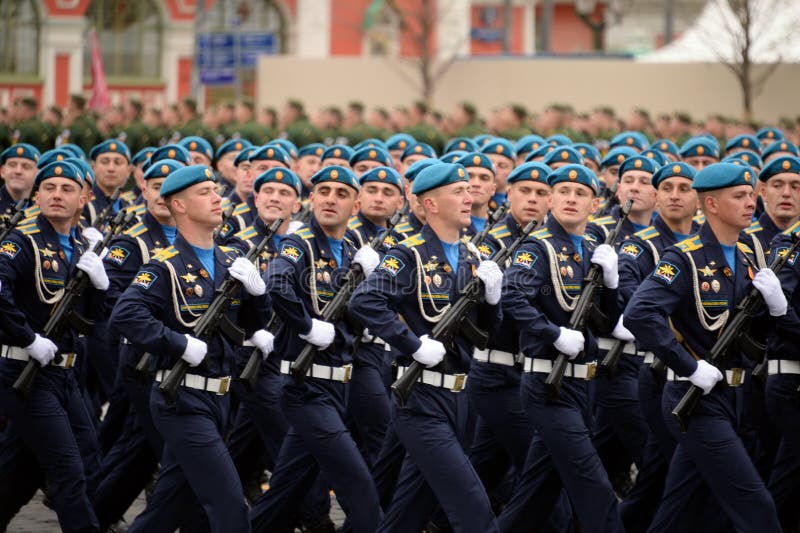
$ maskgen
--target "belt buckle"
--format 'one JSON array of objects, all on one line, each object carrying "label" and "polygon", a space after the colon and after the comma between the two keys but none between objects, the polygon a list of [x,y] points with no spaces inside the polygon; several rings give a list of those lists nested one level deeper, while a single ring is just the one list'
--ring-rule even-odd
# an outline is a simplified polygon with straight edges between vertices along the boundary
[{"label": "belt buckle", "polygon": [[66,354],[61,354],[64,355],[65,359],[63,367],[65,369],[69,369],[73,367],[76,359],[76,354],[74,353],[70,353]]},{"label": "belt buckle", "polygon": [[731,371],[731,382],[728,384],[732,387],[737,387],[741,386],[744,380],[744,370],[741,368],[732,368]]},{"label": "belt buckle", "polygon": [[597,364],[595,360],[586,364],[587,369],[586,372],[586,381],[591,380],[595,378],[597,368]]},{"label": "belt buckle", "polygon": [[220,378],[220,385],[218,391],[215,393],[218,395],[223,395],[227,393],[229,389],[231,377],[230,376],[228,376]]},{"label": "belt buckle", "polygon": [[454,384],[451,391],[456,393],[460,392],[464,389],[464,385],[466,380],[466,374],[455,374],[453,375],[455,379]]},{"label": "belt buckle", "polygon": [[344,376],[342,380],[342,383],[347,383],[350,381],[352,373],[352,368],[353,368],[352,364],[346,364],[341,367],[344,371]]}]

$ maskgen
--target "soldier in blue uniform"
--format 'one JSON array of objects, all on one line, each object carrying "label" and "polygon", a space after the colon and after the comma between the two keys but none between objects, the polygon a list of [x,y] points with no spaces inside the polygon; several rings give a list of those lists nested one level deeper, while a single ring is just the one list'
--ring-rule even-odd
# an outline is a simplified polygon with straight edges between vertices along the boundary
[{"label": "soldier in blue uniform", "polygon": [[[350,309],[354,318],[402,354],[401,365],[414,360],[428,367],[404,409],[397,410],[393,427],[407,451],[391,503],[378,531],[418,531],[424,527],[438,499],[452,527],[459,531],[497,531],[497,524],[485,492],[461,445],[469,398],[457,393],[464,389],[471,356],[471,345],[458,335],[455,343],[447,346],[429,336],[432,327],[455,300],[459,290],[477,275],[485,282],[485,299],[470,315],[479,327],[487,328],[500,318],[499,305],[502,274],[495,262],[483,261],[459,241],[461,230],[469,224],[472,202],[466,169],[458,164],[438,163],[422,170],[413,182],[412,190],[426,211],[427,222],[421,231],[388,251],[377,270],[359,287],[351,300]],[[407,366],[399,366],[399,376]],[[397,320],[400,313],[405,321]],[[448,361],[440,366],[446,355]]]},{"label": "soldier in blue uniform", "polygon": [[342,166],[349,167],[350,165],[349,161],[354,152],[353,148],[345,145],[335,144],[328,147],[323,153],[321,157],[321,167],[332,166]]},{"label": "soldier in blue uniform", "polygon": [[[124,186],[131,173],[130,161],[131,157],[130,151],[123,142],[112,138],[97,145],[90,150],[90,157],[95,175],[95,184],[90,202],[86,205],[83,215],[89,225],[94,225],[96,218],[108,204],[111,196],[117,188]],[[119,210],[130,204],[120,197],[111,208],[111,214],[115,215]]]},{"label": "soldier in blue uniform", "polygon": [[489,205],[494,197],[497,187],[494,166],[491,159],[487,155],[473,151],[462,156],[455,162],[466,168],[469,177],[470,193],[473,199],[472,206],[471,221],[466,233],[472,235],[483,231],[487,224],[490,210]]},{"label": "soldier in blue uniform", "polygon": [[[163,439],[154,426],[149,407],[149,398],[152,381],[137,374],[135,368],[143,352],[135,347],[127,338],[107,334],[107,343],[103,348],[104,356],[110,358],[119,353],[118,366],[111,403],[116,399],[128,407],[121,433],[103,458],[100,476],[101,481],[91,498],[102,530],[119,520],[152,477],[162,453]],[[147,209],[141,220],[111,242],[104,263],[110,282],[105,304],[106,316],[110,316],[117,301],[130,284],[141,267],[173,243],[177,232],[174,219],[160,194],[160,189],[168,175],[183,167],[182,163],[172,160],[162,160],[151,166],[144,176],[143,194]],[[110,405],[106,420],[113,409]]]},{"label": "soldier in blue uniform", "polygon": [[[786,313],[787,303],[777,278],[768,268],[754,272],[751,248],[738,242],[739,232],[748,226],[755,206],[753,188],[755,177],[751,169],[727,163],[709,165],[697,173],[692,187],[697,190],[706,220],[698,234],[666,250],[652,273],[634,294],[625,311],[624,324],[638,340],[640,348],[651,351],[669,367],[662,399],[662,409],[666,425],[678,442],[670,464],[662,501],[650,527],[651,531],[690,530],[700,514],[684,512],[698,498],[703,487],[692,482],[698,478],[704,479],[737,531],[780,531],[774,503],[736,432],[738,415],[736,387],[740,386],[743,374],[740,353],[731,353],[720,369],[710,364],[705,357],[739,301],[752,285],[763,294],[770,316],[781,316]],[[670,413],[692,383],[704,391],[685,433],[680,433]]]},{"label": "soldier in blue uniform", "polygon": [[[382,516],[373,480],[365,463],[344,423],[347,397],[347,386],[352,372],[351,333],[344,322],[334,324],[321,319],[323,311],[339,288],[344,272],[355,261],[368,273],[376,267],[379,260],[376,252],[369,247],[356,248],[345,236],[348,220],[355,212],[359,185],[354,174],[342,166],[324,167],[312,178],[314,188],[310,197],[313,213],[310,224],[281,240],[278,256],[269,264],[265,275],[276,312],[281,316],[282,325],[276,337],[276,353],[282,355],[280,370],[283,375],[282,397],[284,414],[291,427],[282,444],[268,491],[255,504],[251,513],[253,531],[276,531],[286,527],[291,514],[299,509],[302,495],[306,494],[321,470],[332,485],[355,532],[373,532]],[[292,359],[304,348],[305,342],[317,347],[315,362],[304,382],[299,385],[289,373]]]},{"label": "soldier in blue uniform", "polygon": [[690,138],[680,148],[680,156],[683,161],[693,167],[697,172],[703,168],[719,161],[719,147],[714,139],[701,136]]},{"label": "soldier in blue uniform", "polygon": [[[584,235],[588,217],[599,205],[599,183],[591,169],[578,165],[568,165],[553,171],[548,180],[551,187],[550,214],[544,227],[527,240],[515,254],[505,274],[503,301],[503,313],[511,317],[519,336],[519,347],[524,360],[521,390],[522,401],[535,431],[524,467],[513,498],[499,518],[502,531],[516,531],[549,516],[561,493],[562,485],[569,495],[584,531],[622,531],[616,496],[591,439],[590,381],[594,376],[597,354],[596,335],[608,333],[591,326],[584,332],[569,328],[570,313],[577,303],[585,276],[591,264],[598,264],[602,270],[603,285],[598,292],[595,304],[613,325],[619,317],[617,255],[610,245],[596,245]],[[569,357],[559,396],[553,397],[544,382],[559,352]]]},{"label": "soldier in blue uniform", "polygon": [[234,162],[243,149],[252,148],[252,143],[245,139],[232,139],[220,145],[215,154],[215,165],[220,186],[220,195],[226,197],[232,192],[236,185],[237,168]]},{"label": "soldier in blue uniform", "polygon": [[313,143],[302,147],[298,150],[298,158],[293,162],[292,169],[300,179],[303,186],[301,197],[306,198],[310,192],[312,185],[310,181],[311,177],[319,171],[321,167],[321,158],[326,148],[323,144],[317,143]]},{"label": "soldier in blue uniform", "polygon": [[484,153],[491,159],[494,169],[496,184],[496,190],[489,204],[489,209],[493,210],[504,203],[506,199],[507,181],[508,176],[516,165],[516,154],[513,146],[508,140],[501,138],[493,138],[480,148],[480,152]]},{"label": "soldier in blue uniform", "polygon": [[0,189],[0,224],[12,216],[16,205],[19,201],[30,197],[37,171],[37,163],[41,153],[34,146],[27,144],[19,144],[8,147],[0,154],[0,177],[4,181]]},{"label": "soldier in blue uniform", "polygon": [[[91,318],[98,318],[109,282],[100,259],[73,230],[73,219],[86,203],[80,171],[70,164],[56,161],[40,170],[34,181],[39,190],[37,202],[42,211],[33,221],[13,232],[0,245],[0,310],[4,319],[0,357],[0,409],[13,419],[4,436],[4,445],[19,437],[32,454],[48,484],[48,494],[64,531],[100,531],[87,495],[87,478],[97,471],[98,461],[94,427],[81,397],[73,367],[76,358],[77,332],[69,326],[61,338],[48,339],[40,334],[55,304],[62,298],[65,285],[79,268],[88,274],[91,283],[80,308]],[[10,387],[30,359],[37,361],[42,366],[29,397],[22,397]],[[4,491],[21,491],[33,479],[40,483],[37,472],[26,472],[21,478],[25,483],[17,484],[12,473],[18,465],[3,460],[0,476]],[[3,497],[3,522],[9,519],[17,509],[9,510],[7,506],[15,500]]]},{"label": "soldier in blue uniform", "polygon": [[[136,349],[151,353],[151,368],[156,373],[150,398],[153,421],[164,440],[160,474],[150,503],[128,531],[174,530],[199,501],[206,513],[212,531],[250,531],[248,512],[239,478],[224,442],[230,409],[228,392],[231,372],[234,367],[234,347],[220,332],[205,341],[192,336],[192,329],[215,296],[215,290],[229,274],[242,283],[240,303],[230,309],[230,318],[236,321],[254,345],[259,346],[266,333],[262,328],[267,319],[268,302],[265,286],[255,266],[234,249],[214,246],[213,231],[221,221],[222,209],[212,170],[204,166],[188,166],[170,173],[159,190],[176,222],[177,234],[173,243],[142,266],[118,301],[111,316],[111,328],[125,336]],[[178,358],[188,362],[190,369],[178,390],[174,403],[168,403],[157,387]]]},{"label": "soldier in blue uniform", "polygon": [[191,157],[191,165],[200,165],[211,166],[214,156],[214,152],[210,142],[203,138],[198,136],[189,136],[181,139],[177,144],[187,149]]},{"label": "soldier in blue uniform", "polygon": [[349,165],[353,170],[357,177],[374,168],[381,166],[392,166],[392,158],[385,149],[378,146],[363,146],[353,152],[349,159]]}]

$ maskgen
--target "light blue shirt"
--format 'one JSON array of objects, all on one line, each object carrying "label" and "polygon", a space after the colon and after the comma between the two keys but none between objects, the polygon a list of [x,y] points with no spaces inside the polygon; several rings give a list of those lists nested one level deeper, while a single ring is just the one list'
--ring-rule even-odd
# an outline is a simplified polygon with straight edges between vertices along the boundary
[{"label": "light blue shirt", "polygon": [[343,240],[334,239],[327,237],[330,249],[337,263],[337,265],[341,266],[342,262]]},{"label": "light blue shirt", "polygon": [[736,271],[736,262],[735,258],[736,246],[732,244],[732,246],[720,244],[727,263],[734,275]]},{"label": "light blue shirt", "polygon": [[205,249],[191,246],[200,261],[209,274],[210,278],[214,280],[215,273],[214,248]]},{"label": "light blue shirt", "polygon": [[460,242],[453,243],[453,244],[445,242],[440,239],[441,244],[443,248],[447,262],[451,267],[454,273],[457,274],[459,259],[459,248]]}]

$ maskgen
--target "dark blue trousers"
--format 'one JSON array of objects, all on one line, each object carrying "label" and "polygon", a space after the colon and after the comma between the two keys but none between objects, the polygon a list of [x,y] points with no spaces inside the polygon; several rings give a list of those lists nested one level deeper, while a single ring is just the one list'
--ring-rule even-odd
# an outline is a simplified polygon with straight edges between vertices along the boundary
[{"label": "dark blue trousers", "polygon": [[389,390],[391,382],[391,352],[386,352],[383,345],[369,343],[361,346],[357,354],[350,386],[348,408],[356,427],[367,463],[371,466],[378,460],[391,415],[391,400]]},{"label": "dark blue trousers", "polygon": [[781,433],[782,439],[768,485],[776,505],[781,524],[787,532],[797,527],[800,518],[800,457],[800,391],[800,375],[781,374],[770,376],[767,381],[766,396],[766,404],[770,417]]}]

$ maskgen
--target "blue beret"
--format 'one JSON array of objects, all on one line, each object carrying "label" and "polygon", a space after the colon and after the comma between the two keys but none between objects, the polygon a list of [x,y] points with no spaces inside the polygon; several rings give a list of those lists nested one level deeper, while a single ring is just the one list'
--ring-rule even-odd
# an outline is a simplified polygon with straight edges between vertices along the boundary
[{"label": "blue beret", "polygon": [[473,152],[462,155],[455,163],[462,165],[466,168],[473,167],[481,167],[490,171],[495,175],[495,171],[493,163],[487,155],[477,152]]},{"label": "blue beret", "polygon": [[693,183],[693,188],[700,192],[708,191],[737,186],[744,185],[749,185],[754,188],[755,182],[755,175],[751,167],[729,163],[714,163],[703,168],[697,173]]},{"label": "blue beret", "polygon": [[302,186],[300,178],[295,173],[288,169],[278,168],[272,168],[259,175],[254,182],[253,190],[258,193],[263,184],[269,182],[280,183],[292,187],[298,196],[300,196],[302,190]]},{"label": "blue beret", "polygon": [[494,136],[487,134],[480,134],[472,138],[475,143],[479,150],[480,149],[492,140],[494,139]]},{"label": "blue beret", "polygon": [[759,174],[758,179],[762,181],[766,181],[773,176],[777,174],[784,173],[800,174],[800,158],[792,156],[781,156],[771,161],[763,168]]},{"label": "blue beret", "polygon": [[411,165],[406,170],[404,175],[407,181],[413,182],[419,173],[424,169],[430,166],[441,163],[441,161],[429,158],[421,160],[415,162]]},{"label": "blue beret", "polygon": [[487,154],[494,154],[503,156],[515,161],[516,155],[513,145],[508,140],[501,138],[493,138],[481,147],[480,152]]},{"label": "blue beret", "polygon": [[93,147],[90,152],[90,158],[93,162],[99,156],[106,153],[117,153],[124,156],[130,162],[131,157],[130,151],[127,145],[123,142],[117,139],[109,139],[98,144]]},{"label": "blue beret", "polygon": [[191,165],[182,167],[169,174],[163,183],[160,189],[160,196],[165,198],[170,195],[177,193],[194,185],[208,181],[216,182],[216,178],[212,170],[208,167],[204,165]]},{"label": "blue beret", "polygon": [[412,193],[418,195],[433,189],[454,183],[461,182],[468,182],[466,169],[461,164],[441,163],[437,163],[422,169],[413,181],[412,188]]},{"label": "blue beret", "polygon": [[131,160],[131,164],[136,165],[140,163],[146,163],[147,161],[157,149],[157,147],[149,146],[140,150],[133,156]]},{"label": "blue beret", "polygon": [[211,144],[204,138],[197,136],[189,136],[181,139],[178,143],[179,145],[184,147],[191,152],[197,152],[202,154],[209,158],[209,160],[213,160],[214,154]]},{"label": "blue beret", "polygon": [[354,151],[349,160],[350,167],[354,167],[359,161],[374,161],[386,166],[392,166],[392,160],[387,150],[378,146],[365,146]]},{"label": "blue beret", "polygon": [[416,141],[413,136],[405,133],[398,133],[389,137],[386,141],[386,146],[387,150],[391,151],[398,150],[404,150],[410,145],[414,144]]},{"label": "blue beret", "polygon": [[325,182],[336,182],[348,185],[358,191],[359,189],[359,183],[353,171],[345,167],[337,165],[333,165],[321,169],[311,177],[311,183],[314,185]]},{"label": "blue beret", "polygon": [[554,134],[547,137],[546,141],[550,144],[556,146],[565,146],[572,145],[573,143],[572,139],[565,135],[561,134]]},{"label": "blue beret", "polygon": [[742,161],[755,168],[760,169],[763,167],[763,163],[759,155],[753,151],[747,150],[741,150],[743,151],[736,152],[724,158],[722,161],[723,162],[730,159],[737,159]]},{"label": "blue beret", "polygon": [[626,146],[622,146],[611,149],[601,161],[601,167],[608,167],[622,164],[628,157],[632,157],[639,154],[632,148]]},{"label": "blue beret", "polygon": [[572,182],[579,183],[588,187],[597,195],[600,187],[598,179],[592,170],[582,165],[574,164],[568,164],[553,171],[548,178],[548,183],[551,187],[562,182]]},{"label": "blue beret", "polygon": [[533,161],[538,158],[544,158],[548,154],[556,149],[557,146],[547,143],[529,153],[525,158],[523,162],[529,162]]},{"label": "blue beret", "polygon": [[474,152],[478,150],[478,146],[472,139],[465,137],[457,137],[450,140],[447,144],[444,149],[445,154],[456,151]]},{"label": "blue beret", "polygon": [[537,181],[549,185],[548,180],[549,176],[553,172],[551,168],[543,163],[539,162],[527,162],[517,167],[508,175],[507,182],[510,184],[520,181]]},{"label": "blue beret", "polygon": [[671,154],[675,156],[675,157],[679,157],[679,150],[676,144],[672,141],[668,139],[658,139],[651,144],[651,148],[656,149],[663,153],[667,154]]},{"label": "blue beret", "polygon": [[253,146],[251,142],[246,139],[241,138],[237,139],[232,139],[225,142],[216,150],[215,156],[215,160],[219,160],[224,155],[231,152],[241,152],[242,150]]},{"label": "blue beret", "polygon": [[609,145],[611,149],[620,146],[627,146],[633,148],[638,148],[639,151],[646,149],[648,147],[649,143],[645,135],[638,131],[627,131],[620,133],[613,137]]},{"label": "blue beret", "polygon": [[725,145],[725,151],[726,153],[735,148],[742,148],[759,153],[761,148],[758,138],[752,135],[744,134],[740,134],[728,140]]},{"label": "blue beret", "polygon": [[546,144],[546,142],[544,138],[538,135],[532,134],[528,134],[519,139],[515,145],[515,151],[519,157],[519,155],[530,153]]},{"label": "blue beret", "polygon": [[404,191],[404,187],[402,178],[398,172],[394,168],[385,166],[383,167],[377,167],[368,171],[358,178],[361,186],[362,186],[367,182],[389,183],[397,187],[403,195]]},{"label": "blue beret", "polygon": [[422,155],[429,158],[436,158],[437,156],[436,152],[433,147],[428,144],[424,143],[417,143],[413,145],[408,147],[407,147],[401,156],[401,161],[403,161],[408,157],[414,155]]},{"label": "blue beret", "polygon": [[721,148],[718,140],[715,136],[708,132],[704,132],[694,136],[694,138],[705,139],[711,143],[716,148],[718,152],[721,152]]},{"label": "blue beret", "polygon": [[571,147],[567,146],[559,146],[546,154],[543,163],[549,165],[562,162],[572,164],[583,164],[583,159],[579,152]]},{"label": "blue beret", "polygon": [[61,161],[53,162],[40,169],[35,176],[34,185],[38,187],[41,183],[43,181],[50,178],[64,178],[72,180],[79,184],[81,188],[83,185],[83,174],[77,167],[72,164]]},{"label": "blue beret", "polygon": [[250,153],[248,160],[251,162],[256,161],[275,161],[285,165],[288,169],[291,165],[291,160],[289,155],[281,146],[271,143],[256,149]]},{"label": "blue beret", "polygon": [[670,160],[664,153],[656,149],[650,148],[644,151],[639,154],[653,160],[660,166],[668,164]]},{"label": "blue beret", "polygon": [[290,141],[286,139],[274,139],[267,143],[269,145],[277,145],[281,147],[291,158],[297,158],[298,150],[295,144]]},{"label": "blue beret", "polygon": [[651,173],[652,175],[660,166],[652,159],[644,156],[638,155],[627,158],[620,166],[618,171],[618,175],[621,176],[627,171],[638,170]]},{"label": "blue beret", "polygon": [[173,172],[186,166],[176,160],[165,159],[160,161],[156,164],[152,164],[144,174],[142,179],[147,180],[157,178],[165,178]]},{"label": "blue beret", "polygon": [[682,162],[671,162],[659,168],[651,177],[651,183],[656,189],[662,181],[668,178],[675,177],[682,177],[693,181],[696,175],[695,169],[691,166]]},{"label": "blue beret", "polygon": [[233,163],[236,168],[243,162],[249,162],[251,155],[260,147],[251,145],[242,149],[237,155],[234,159]]},{"label": "blue beret", "polygon": [[785,135],[780,129],[773,127],[763,127],[756,133],[756,137],[760,140],[768,139],[769,140],[781,140],[785,139]]},{"label": "blue beret", "polygon": [[89,164],[84,160],[77,157],[69,157],[71,158],[64,159],[63,162],[71,164],[77,168],[82,174],[84,181],[88,182],[91,188],[93,188],[95,183],[95,175],[93,170]]},{"label": "blue beret", "polygon": [[353,148],[345,145],[339,144],[335,144],[328,147],[324,152],[321,157],[322,161],[333,158],[338,159],[342,159],[349,162],[354,152]]},{"label": "blue beret", "polygon": [[582,156],[584,160],[590,160],[596,163],[599,168],[601,159],[599,150],[592,145],[587,143],[576,143],[571,147],[579,152],[578,153]]},{"label": "blue beret", "polygon": [[25,143],[19,143],[6,148],[0,155],[0,165],[5,164],[6,160],[12,158],[23,158],[28,159],[37,163],[41,155],[39,150],[32,145]]},{"label": "blue beret", "polygon": [[70,158],[77,157],[69,150],[61,148],[56,148],[44,152],[38,159],[37,164],[38,168],[43,168],[53,162],[58,162]]},{"label": "blue beret", "polygon": [[361,141],[353,146],[354,151],[358,151],[363,148],[367,147],[370,148],[374,148],[378,147],[384,150],[388,151],[386,144],[382,140],[375,138],[368,138]]},{"label": "blue beret", "polygon": [[298,150],[298,158],[309,156],[321,157],[324,152],[326,147],[321,143],[312,143],[306,145],[302,147]]},{"label": "blue beret", "polygon": [[80,159],[85,160],[86,158],[86,154],[83,149],[79,146],[73,143],[65,143],[58,146],[57,148],[62,148],[73,152],[76,157]]},{"label": "blue beret", "polygon": [[470,152],[459,150],[455,150],[448,153],[446,153],[440,156],[439,160],[443,162],[452,163],[457,162],[460,158],[469,153]]},{"label": "blue beret", "polygon": [[719,157],[719,150],[716,143],[705,137],[698,136],[690,139],[680,147],[680,156],[683,158],[701,156],[706,156],[718,159]]},{"label": "blue beret", "polygon": [[782,139],[767,146],[762,152],[762,156],[764,160],[777,153],[785,153],[797,156],[800,154],[796,145],[784,139]]},{"label": "blue beret", "polygon": [[185,165],[191,165],[191,156],[186,148],[175,144],[167,144],[154,151],[147,162],[143,165],[142,169],[145,173],[149,169],[150,165],[154,164],[155,162],[167,159],[174,160]]}]

